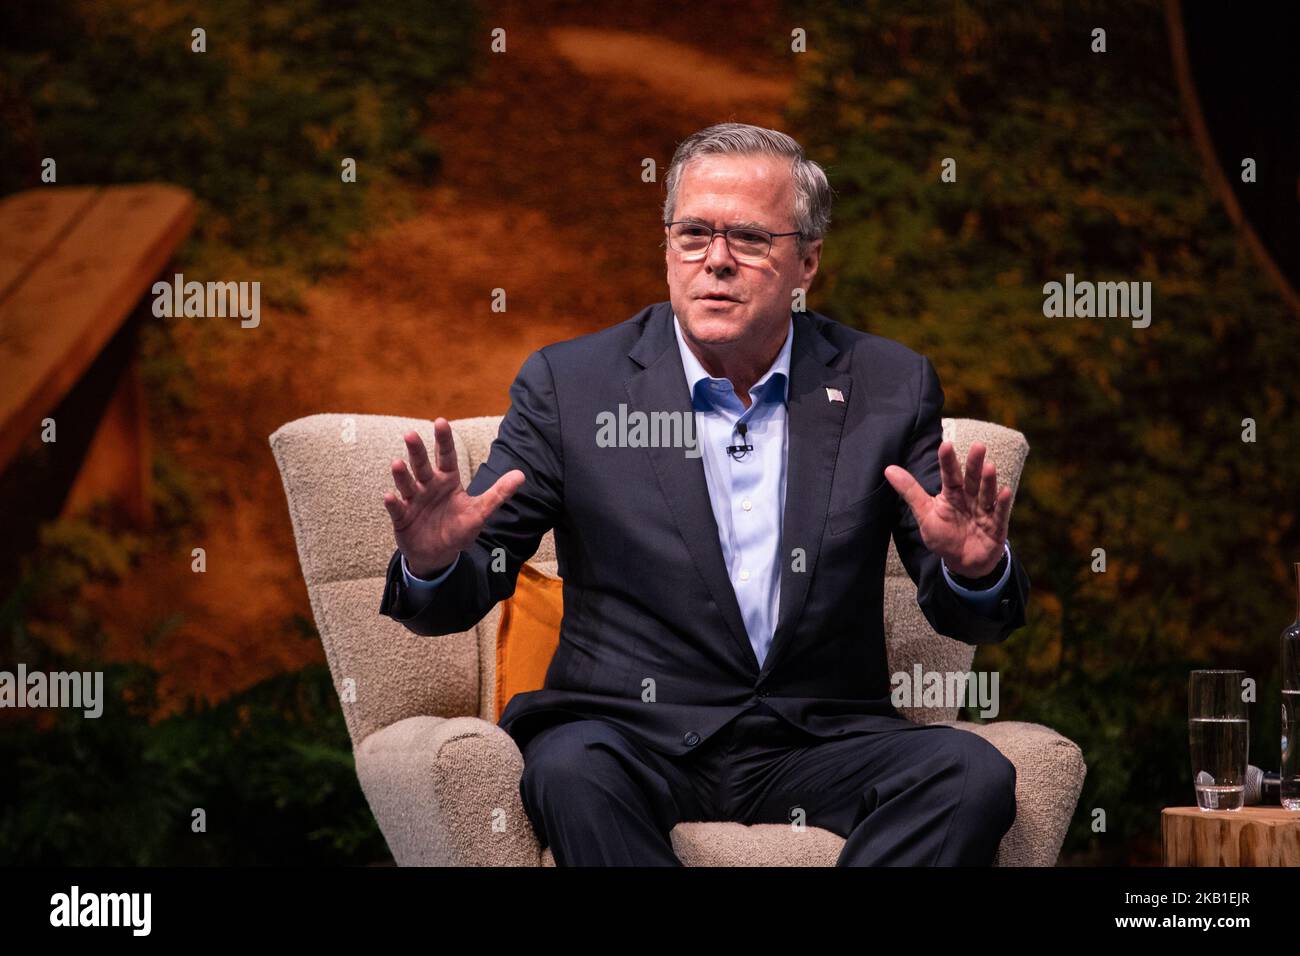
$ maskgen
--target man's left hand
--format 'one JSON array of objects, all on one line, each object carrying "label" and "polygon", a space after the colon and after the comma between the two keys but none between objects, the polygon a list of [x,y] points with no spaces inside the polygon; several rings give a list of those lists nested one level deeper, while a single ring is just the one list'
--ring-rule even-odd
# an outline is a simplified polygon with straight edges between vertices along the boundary
[{"label": "man's left hand", "polygon": [[883,474],[913,511],[924,545],[943,559],[950,572],[964,577],[979,578],[991,572],[1003,555],[1008,529],[1012,493],[1009,487],[998,487],[995,464],[984,461],[986,447],[977,441],[971,444],[963,477],[952,442],[942,441],[938,449],[942,488],[938,495],[930,496],[908,471],[896,465],[887,466]]}]

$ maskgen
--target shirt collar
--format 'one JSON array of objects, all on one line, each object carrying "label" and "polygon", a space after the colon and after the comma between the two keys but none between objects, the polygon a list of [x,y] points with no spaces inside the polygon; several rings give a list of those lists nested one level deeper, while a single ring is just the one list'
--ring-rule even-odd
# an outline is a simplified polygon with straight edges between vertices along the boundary
[{"label": "shirt collar", "polygon": [[[751,388],[750,393],[755,402],[768,398],[774,400],[778,398],[783,403],[788,402],[788,384],[793,335],[793,319],[791,318],[783,345],[772,364]],[[724,382],[728,380],[712,377],[702,365],[686,343],[684,339],[679,320],[673,312],[674,329],[687,381],[693,397],[707,396],[705,401],[712,405],[712,396],[708,387],[701,388],[701,383]]]}]

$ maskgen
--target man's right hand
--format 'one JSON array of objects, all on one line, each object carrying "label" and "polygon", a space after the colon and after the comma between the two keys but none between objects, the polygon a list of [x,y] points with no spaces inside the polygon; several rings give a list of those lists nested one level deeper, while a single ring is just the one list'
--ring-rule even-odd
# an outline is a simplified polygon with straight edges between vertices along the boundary
[{"label": "man's right hand", "polygon": [[524,483],[525,474],[517,469],[507,472],[480,496],[470,496],[460,482],[457,458],[450,425],[444,418],[434,420],[435,463],[431,464],[422,440],[416,430],[409,431],[403,436],[410,458],[410,471],[402,458],[395,458],[392,463],[393,480],[400,494],[384,493],[384,504],[392,520],[397,547],[401,551],[412,574],[421,578],[431,578],[452,563],[460,552],[476,539],[487,518]]}]

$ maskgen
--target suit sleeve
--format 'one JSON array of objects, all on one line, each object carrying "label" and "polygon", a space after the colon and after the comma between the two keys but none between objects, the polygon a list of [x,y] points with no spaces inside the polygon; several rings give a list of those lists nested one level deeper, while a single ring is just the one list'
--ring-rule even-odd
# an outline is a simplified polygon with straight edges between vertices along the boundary
[{"label": "suit sleeve", "polygon": [[443,635],[470,630],[497,603],[514,593],[520,567],[535,554],[545,533],[555,525],[562,507],[563,475],[558,405],[550,365],[540,350],[527,358],[510,388],[511,406],[502,420],[486,461],[478,468],[466,490],[471,495],[483,494],[504,473],[518,468],[526,475],[523,485],[488,518],[475,541],[458,556],[447,575],[435,589],[412,589],[407,585],[401,564],[401,551],[395,550],[389,565],[380,611],[420,635]]},{"label": "suit sleeve", "polygon": [[[1000,642],[1024,624],[1030,580],[1014,552],[1010,554],[1010,575],[1001,591],[997,606],[981,613],[956,594],[943,577],[940,558],[927,548],[921,537],[915,517],[904,499],[898,495],[897,504],[899,511],[892,535],[901,560],[917,587],[917,602],[927,620],[936,632],[972,645]],[[917,418],[900,466],[910,472],[929,494],[936,495],[942,486],[938,461],[938,448],[942,440],[942,414],[944,394],[930,359],[922,357]]]}]

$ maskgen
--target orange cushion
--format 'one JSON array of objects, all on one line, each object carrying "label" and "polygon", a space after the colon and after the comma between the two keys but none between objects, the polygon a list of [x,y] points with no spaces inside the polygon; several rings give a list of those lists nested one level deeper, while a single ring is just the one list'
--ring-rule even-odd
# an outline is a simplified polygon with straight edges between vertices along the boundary
[{"label": "orange cushion", "polygon": [[563,583],[561,579],[549,577],[526,563],[520,569],[514,594],[502,602],[496,642],[496,696],[498,721],[513,694],[542,689],[546,673],[559,642],[560,626],[563,610]]}]

